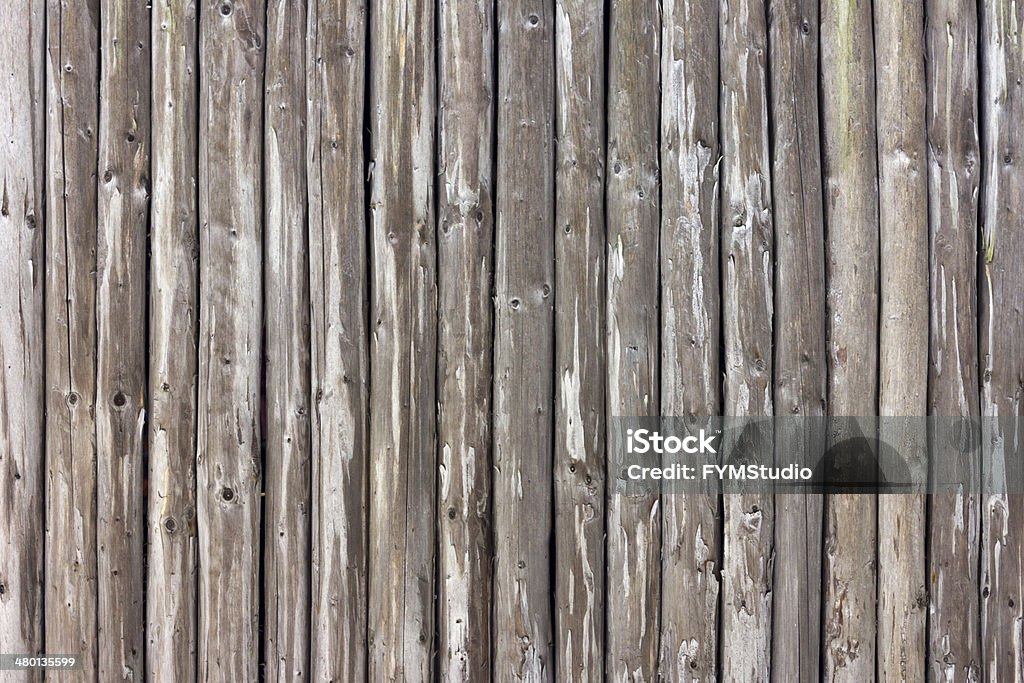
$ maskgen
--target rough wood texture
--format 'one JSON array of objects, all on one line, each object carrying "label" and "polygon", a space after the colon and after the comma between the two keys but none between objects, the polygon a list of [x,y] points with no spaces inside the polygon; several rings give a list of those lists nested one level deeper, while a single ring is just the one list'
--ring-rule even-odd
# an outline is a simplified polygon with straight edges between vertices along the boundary
[{"label": "rough wood texture", "polygon": [[197,453],[197,492],[200,565],[199,610],[199,677],[203,680],[255,680],[258,671],[259,637],[259,580],[261,503],[260,398],[262,356],[262,172],[262,140],[265,4],[262,0],[239,0],[206,4],[200,17],[199,199],[200,230],[200,288]]},{"label": "rough wood texture", "polygon": [[[821,7],[823,170],[825,198],[828,367],[828,415],[839,417],[865,417],[877,413],[878,301],[878,211],[874,63],[872,47],[872,7],[866,0],[823,0]],[[842,493],[827,497],[824,548],[823,642],[824,678],[829,681],[865,681],[875,676],[875,637],[876,499],[875,495]],[[829,433],[832,443],[853,436],[840,430]],[[874,421],[864,421],[859,430],[866,431]]]},{"label": "rough wood texture", "polygon": [[604,669],[605,643],[605,363],[605,223],[604,200],[605,156],[605,20],[603,4],[580,0],[559,0],[555,8],[557,145],[556,149],[555,248],[555,385],[554,497],[555,517],[555,606],[556,678],[561,681],[602,679]]},{"label": "rough wood texture", "polygon": [[[720,17],[721,59],[722,213],[721,217],[722,321],[724,344],[724,415],[740,417],[772,416],[773,223],[766,66],[767,31],[765,7],[762,0],[723,0]],[[723,680],[769,680],[770,673],[772,614],[772,574],[774,505],[770,491],[729,494],[724,496],[720,670]],[[753,437],[748,456],[761,464],[773,463],[771,430],[759,430]]]},{"label": "rough wood texture", "polygon": [[368,271],[363,123],[366,54],[366,3],[344,0],[310,0],[307,29],[307,83],[308,113],[307,136],[311,320],[311,387],[313,406],[311,431],[312,495],[311,656],[309,680],[365,680],[367,673],[367,572],[369,401]]},{"label": "rough wood texture", "polygon": [[53,675],[57,679],[97,680],[96,467],[94,408],[96,377],[96,308],[95,287],[97,223],[97,145],[99,70],[99,1],[49,0],[47,7],[46,241],[47,261],[45,284],[46,318],[46,501],[45,644],[49,651],[82,655],[82,672]]},{"label": "rough wood texture", "polygon": [[[718,3],[714,0],[665,0],[662,7],[661,96],[661,411],[663,415],[684,417],[692,431],[710,427],[709,417],[721,414],[719,247],[719,84]],[[659,674],[667,680],[714,680],[716,673],[721,535],[717,487],[701,495],[666,495],[662,497],[661,618]]]},{"label": "rough wood texture", "polygon": [[436,450],[435,397],[437,304],[434,199],[434,122],[435,106],[434,3],[428,0],[387,0],[371,5],[371,73],[372,192],[370,208],[372,236],[371,446],[369,628],[370,680],[428,679],[433,662],[437,455]]},{"label": "rough wood texture", "polygon": [[[612,0],[610,7],[608,83],[607,200],[607,410],[610,416],[646,416],[658,414],[659,384],[659,246],[658,143],[659,115],[659,8],[655,1]],[[657,678],[660,584],[660,496],[646,492],[631,496],[611,489],[608,494],[607,531],[607,586],[619,596],[607,603],[606,679],[610,680],[652,681]]]},{"label": "rough wood texture", "polygon": [[97,356],[96,415],[99,680],[133,680],[144,676],[144,546],[145,534],[143,488],[145,473],[143,455],[146,391],[146,267],[149,202],[150,70],[150,20],[141,3],[102,0],[100,9],[101,29],[98,208],[96,295]]},{"label": "rough wood texture", "polygon": [[[918,417],[925,415],[927,398],[928,326],[928,212],[924,73],[923,4],[918,0],[895,0],[874,7],[878,139],[880,260],[879,415],[912,418],[881,421],[880,440],[894,448],[914,481],[927,481],[927,433]],[[925,577],[925,501],[921,491],[878,496],[878,555],[877,676],[880,681],[920,681],[925,679],[926,582]]]},{"label": "rough wood texture", "polygon": [[[43,376],[43,284],[45,264],[43,248],[44,135],[45,5],[43,0],[5,4],[0,13],[0,74],[0,144],[0,181],[3,187],[0,202],[0,253],[6,255],[0,265],[0,416],[0,585],[0,651],[28,653],[42,650],[43,510],[44,401]],[[39,680],[42,676],[32,673],[29,680]]]},{"label": "rough wood texture", "polygon": [[[825,272],[818,88],[818,0],[775,0],[769,11],[769,63],[773,149],[773,206],[776,229],[774,398],[777,415],[785,417],[775,433],[776,451],[788,459],[800,458],[813,463],[824,447],[823,434],[815,429],[826,407]],[[774,587],[774,623],[787,626],[772,630],[772,680],[781,683],[820,679],[820,649],[821,567],[823,496],[788,492],[776,495]]]},{"label": "rough wood texture", "polygon": [[981,9],[981,111],[983,276],[981,280],[980,352],[983,371],[980,413],[985,416],[982,444],[984,475],[983,486],[981,582],[982,674],[989,680],[1019,679],[1024,663],[1024,641],[1021,637],[1021,622],[1024,611],[1024,576],[1022,572],[1024,498],[1021,494],[1021,451],[1024,435],[1022,396],[1024,372],[1024,309],[1021,294],[1024,289],[1024,234],[1020,228],[1024,219],[1024,173],[1019,142],[1024,119],[1024,47],[1019,31],[1024,21],[1024,5],[996,0],[982,0]]},{"label": "rough wood texture", "polygon": [[[931,323],[928,401],[928,413],[944,425],[942,418],[979,416],[977,287],[978,201],[980,170],[978,130],[977,45],[977,4],[971,0],[929,0],[926,4],[927,117],[930,244],[930,314]],[[981,679],[980,607],[979,602],[980,462],[974,446],[980,441],[979,425],[964,421],[962,431],[946,432],[939,426],[939,435],[957,436],[956,440],[931,439],[933,482],[959,481],[962,487],[940,490],[929,497],[930,521],[928,540],[929,573],[926,578],[930,599],[927,673],[933,680],[976,681]]]},{"label": "rough wood texture", "polygon": [[264,529],[263,608],[264,681],[293,681],[309,677],[310,621],[298,616],[310,613],[310,573],[294,570],[296,558],[310,555],[310,358],[309,256],[307,227],[305,43],[306,1],[269,0],[267,11],[267,44],[264,116],[264,295],[266,360],[264,379],[266,408]]},{"label": "rough wood texture", "polygon": [[[493,183],[494,143],[494,3],[441,1],[439,140],[439,324],[438,347],[440,476],[439,499],[439,672],[442,679],[456,681],[485,681],[490,673],[491,599],[490,522],[491,438],[490,425],[492,317]],[[464,65],[475,65],[471,71],[464,71]]]},{"label": "rough wood texture", "polygon": [[149,460],[146,668],[153,680],[172,682],[196,679],[197,551],[195,452],[198,307],[197,130],[197,17],[194,2],[162,0],[154,3],[152,21],[152,188],[149,323],[149,403],[148,436]]},{"label": "rough wood texture", "polygon": [[497,203],[495,262],[496,273],[493,405],[494,476],[493,481],[495,558],[494,577],[494,679],[541,681],[553,678],[550,550],[552,527],[551,509],[553,425],[554,177],[554,16],[552,4],[538,0],[500,0],[498,4],[498,82]]}]

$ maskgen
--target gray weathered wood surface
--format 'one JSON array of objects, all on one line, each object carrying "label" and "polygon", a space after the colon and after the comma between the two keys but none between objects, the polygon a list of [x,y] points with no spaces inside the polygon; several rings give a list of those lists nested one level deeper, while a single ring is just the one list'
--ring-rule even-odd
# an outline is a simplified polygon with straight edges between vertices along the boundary
[{"label": "gray weathered wood surface", "polygon": [[45,101],[44,97],[45,55],[45,3],[39,0],[4,7],[2,20],[9,30],[0,31],[0,62],[5,68],[0,94],[5,103],[0,109],[0,180],[3,192],[0,207],[0,253],[5,254],[0,270],[0,384],[0,506],[5,510],[0,522],[0,651],[31,652],[40,648],[43,641],[43,540],[40,536],[44,512],[43,485],[44,412],[43,291],[45,272],[43,214]]},{"label": "gray weathered wood surface", "polygon": [[[49,672],[54,680],[653,680],[710,681],[1017,680],[1021,670],[1021,392],[1024,297],[1020,153],[1024,104],[1023,9],[1011,0],[497,0],[81,0],[22,0],[0,12],[0,529],[0,653],[79,654],[83,672]],[[881,442],[934,491],[742,489],[712,478],[691,490],[623,488],[621,416],[661,416],[689,434],[723,429],[722,417],[771,418],[760,431],[732,432],[701,462],[736,464],[735,445],[763,464],[816,459],[828,445]],[[814,431],[827,416],[856,418]]]}]

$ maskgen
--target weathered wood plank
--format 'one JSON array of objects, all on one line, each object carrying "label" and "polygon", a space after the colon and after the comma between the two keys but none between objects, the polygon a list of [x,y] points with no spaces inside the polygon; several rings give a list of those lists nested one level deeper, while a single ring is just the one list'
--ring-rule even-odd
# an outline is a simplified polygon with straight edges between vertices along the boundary
[{"label": "weathered wood plank", "polygon": [[[719,17],[717,0],[665,0],[662,5],[661,100],[661,411],[663,415],[684,417],[692,430],[711,427],[710,418],[721,414],[719,247]],[[702,495],[666,495],[662,497],[662,563],[659,674],[666,680],[715,680],[717,666],[719,574],[721,535],[718,495],[716,486]]]},{"label": "weathered wood plank", "polygon": [[[798,456],[812,464],[824,448],[824,435],[817,427],[826,407],[825,272],[818,91],[819,9],[817,0],[784,0],[773,2],[769,14],[771,96],[773,205],[776,230],[774,392],[776,413],[783,417],[775,434],[776,451],[788,458]],[[781,683],[792,681],[814,682],[820,678],[821,551],[822,547],[823,498],[820,494],[779,493],[776,497],[774,587],[774,622],[784,627],[772,630],[772,680]]]},{"label": "weathered wood plank", "polygon": [[372,176],[371,217],[372,241],[371,444],[369,626],[370,680],[429,679],[433,663],[437,454],[435,412],[437,295],[434,201],[435,166],[434,161],[435,68],[434,37],[435,7],[431,0],[386,0],[371,5],[371,90]]},{"label": "weathered wood plank", "polygon": [[[772,415],[773,224],[766,67],[767,34],[765,6],[762,0],[723,0],[720,13],[721,57],[722,214],[721,219],[722,319],[724,343],[724,412],[725,416],[755,417]],[[759,491],[724,495],[720,669],[723,680],[768,680],[770,673],[772,614],[772,572],[774,503],[770,492]],[[749,455],[763,464],[773,463],[771,430],[758,430]]]},{"label": "weathered wood plank", "polygon": [[1024,432],[1022,394],[1024,371],[1024,309],[1021,293],[1024,289],[1024,234],[1021,229],[1024,218],[1024,172],[1018,141],[1024,122],[1024,47],[1019,35],[1024,19],[1024,5],[996,0],[984,0],[980,7],[982,207],[984,270],[981,287],[980,351],[982,364],[981,414],[986,417],[983,432],[983,484],[981,582],[981,610],[982,674],[988,680],[1009,680],[1020,677],[1024,655],[1021,622],[1024,611],[1024,578],[1022,572],[1024,497],[1020,495],[1021,476],[1020,461]]},{"label": "weathered wood plank", "polygon": [[264,612],[263,616],[264,680],[290,681],[309,678],[310,622],[303,616],[310,613],[310,583],[305,559],[310,557],[310,508],[311,504],[310,455],[310,337],[309,254],[307,229],[305,39],[307,3],[303,0],[269,0],[267,10],[267,40],[263,151],[264,157],[264,332],[266,360],[264,378],[266,409],[265,462],[265,545],[263,561]]},{"label": "weathered wood plank", "polygon": [[[610,416],[646,416],[658,414],[659,384],[659,207],[658,176],[660,11],[656,1],[614,0],[610,3],[608,73],[607,214],[607,409]],[[660,497],[655,493],[623,494],[609,488],[607,504],[607,585],[619,595],[607,603],[606,675],[608,680],[652,681],[657,678],[660,584]]]},{"label": "weathered wood plank", "polygon": [[[878,143],[880,258],[879,416],[911,418],[880,421],[880,440],[894,448],[914,481],[927,481],[927,433],[921,417],[926,414],[928,341],[928,196],[927,191],[923,3],[918,0],[896,0],[874,6]],[[878,496],[878,550],[877,679],[889,681],[924,681],[926,657],[925,502],[922,491]]]},{"label": "weathered wood plank", "polygon": [[203,6],[200,21],[199,198],[200,231],[200,289],[197,452],[197,493],[200,569],[199,606],[199,676],[201,680],[256,680],[258,669],[259,635],[259,577],[261,500],[260,395],[262,356],[262,172],[262,107],[266,8],[263,0],[227,0]]},{"label": "weathered wood plank", "polygon": [[[878,301],[878,209],[874,63],[872,44],[872,5],[864,0],[823,0],[821,7],[822,123],[823,171],[825,196],[828,369],[828,415],[842,418],[871,416],[877,413]],[[824,679],[831,681],[864,681],[875,676],[876,531],[877,521],[876,495],[842,492],[826,499],[824,553],[823,637]],[[852,421],[839,423],[839,431],[830,430],[829,438],[835,443],[851,435],[841,430],[854,428]],[[869,419],[860,428],[862,432],[875,424]]]},{"label": "weathered wood plank", "polygon": [[366,3],[346,0],[310,0],[307,31],[307,94],[308,100],[307,151],[311,308],[311,389],[314,408],[311,417],[312,498],[311,655],[310,680],[365,680],[367,673],[367,591],[369,342],[367,315],[369,296],[363,128],[366,52]]},{"label": "weathered wood plank", "polygon": [[[927,0],[926,5],[926,40],[928,163],[930,243],[930,314],[931,322],[928,403],[928,414],[936,419],[940,436],[949,417],[968,418],[979,415],[977,290],[978,198],[980,174],[978,129],[977,4],[971,0]],[[927,673],[932,680],[976,681],[981,679],[980,607],[979,602],[980,462],[972,446],[981,438],[976,426],[959,434],[960,441],[931,440],[932,470],[946,480],[963,482],[963,489],[941,490],[930,496],[927,579],[930,599]]]},{"label": "weathered wood plank", "polygon": [[194,2],[161,0],[153,4],[152,29],[152,192],[149,309],[149,452],[148,545],[146,595],[147,617],[146,668],[151,680],[171,682],[196,679],[197,618],[196,435],[196,378],[198,367],[198,226],[196,181],[198,172],[197,14]]},{"label": "weathered wood plank", "polygon": [[[34,653],[42,650],[43,540],[44,375],[43,326],[44,232],[43,228],[44,154],[45,1],[7,3],[0,11],[0,71],[3,75],[0,97],[5,104],[0,109],[0,174],[3,186],[0,202],[0,253],[5,254],[0,270],[0,474],[0,651],[7,653]],[[42,676],[29,673],[28,680],[39,680]]]},{"label": "weathered wood plank", "polygon": [[498,0],[498,84],[497,201],[495,267],[496,273],[493,404],[494,480],[494,610],[500,618],[494,622],[494,679],[541,681],[553,678],[550,549],[552,526],[553,369],[554,200],[554,21],[553,4],[539,0]]},{"label": "weathered wood plank", "polygon": [[489,2],[456,2],[441,0],[439,54],[439,230],[438,234],[439,316],[438,346],[440,481],[438,558],[439,564],[439,673],[443,680],[479,681],[488,679],[491,669],[491,524],[490,520],[491,442],[490,417],[491,382],[493,229],[494,95],[494,5]]},{"label": "weathered wood plank", "polygon": [[104,680],[132,680],[144,676],[145,603],[144,598],[144,519],[143,482],[145,475],[143,448],[147,388],[146,331],[145,319],[147,288],[146,266],[149,204],[150,70],[150,18],[143,3],[101,0],[101,53],[99,95],[98,223],[96,261],[97,393],[95,405],[97,461],[97,507],[99,679]]},{"label": "weathered wood plank", "polygon": [[47,5],[46,244],[45,292],[46,310],[46,499],[45,644],[50,651],[81,655],[83,671],[65,675],[76,680],[97,680],[96,462],[94,408],[96,381],[96,305],[95,288],[97,221],[97,141],[99,74],[99,0],[84,2],[50,0]]},{"label": "weathered wood plank", "polygon": [[604,200],[605,156],[605,12],[603,4],[580,0],[558,0],[555,11],[556,112],[557,120],[555,227],[555,349],[555,453],[554,470],[555,578],[555,676],[559,681],[602,679],[605,651],[605,366],[605,223]]}]

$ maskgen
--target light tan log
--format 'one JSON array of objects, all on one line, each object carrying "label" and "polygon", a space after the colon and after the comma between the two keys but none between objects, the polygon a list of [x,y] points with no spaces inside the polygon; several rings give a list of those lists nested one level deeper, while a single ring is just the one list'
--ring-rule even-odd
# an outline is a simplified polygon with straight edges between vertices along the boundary
[{"label": "light tan log", "polygon": [[[661,413],[686,418],[689,429],[712,428],[709,418],[721,414],[719,243],[719,6],[715,0],[664,0],[662,8],[661,95]],[[659,673],[666,680],[715,680],[717,665],[719,575],[721,551],[721,523],[717,486],[710,486],[703,495],[662,495],[661,619]]]},{"label": "light tan log", "polygon": [[307,152],[311,318],[311,445],[312,479],[310,680],[364,680],[367,674],[367,529],[369,376],[367,314],[369,299],[363,122],[366,52],[366,4],[343,0],[309,0],[307,29]]},{"label": "light tan log", "polygon": [[552,524],[553,373],[554,231],[554,5],[540,0],[499,0],[498,5],[498,126],[496,195],[494,381],[494,581],[494,680],[550,681],[554,674],[551,601],[553,586],[550,563]]},{"label": "light tan log", "polygon": [[152,193],[149,289],[149,405],[148,426],[149,454],[146,668],[151,680],[172,682],[196,678],[197,618],[196,432],[198,298],[197,133],[197,18],[194,3],[160,0],[152,6]]},{"label": "light tan log", "polygon": [[980,49],[982,195],[981,199],[983,271],[980,276],[980,337],[983,488],[981,558],[982,680],[1014,680],[1022,676],[1024,649],[1020,628],[1024,613],[1024,577],[1022,573],[1024,497],[1020,495],[1022,482],[1021,453],[1024,434],[1021,387],[1024,370],[1024,311],[1020,300],[1024,289],[1024,235],[1020,229],[1024,212],[1024,161],[1019,141],[1024,121],[1024,48],[1019,32],[1024,22],[1024,4],[995,0],[984,0],[979,6],[981,14]]},{"label": "light tan log", "polygon": [[[926,413],[928,345],[928,197],[927,192],[923,4],[918,0],[896,0],[874,6],[879,180],[880,278],[879,396],[880,440],[895,449],[912,482],[927,482],[927,433],[920,417]],[[878,497],[878,593],[877,678],[888,681],[923,681],[926,661],[925,503],[922,486],[913,492],[884,495]],[[898,475],[882,471],[887,480]]]},{"label": "light tan log", "polygon": [[97,267],[96,278],[97,374],[96,401],[99,678],[103,680],[130,680],[144,677],[145,608],[144,521],[143,481],[145,476],[143,453],[147,383],[145,310],[147,293],[146,261],[149,209],[150,139],[150,21],[142,3],[102,0],[100,10],[101,41],[99,132]]},{"label": "light tan log", "polygon": [[[964,682],[981,680],[979,580],[980,486],[981,464],[976,446],[980,444],[980,426],[973,417],[979,415],[978,300],[978,199],[980,168],[978,131],[977,4],[970,0],[928,0],[925,5],[926,19],[927,118],[930,245],[930,318],[931,322],[928,403],[928,414],[936,420],[938,437],[930,442],[934,486],[944,486],[930,497],[930,522],[927,540],[929,606],[927,675],[933,680]],[[956,488],[945,488],[945,481],[961,483]]]},{"label": "light tan log", "polygon": [[605,157],[605,17],[603,4],[579,0],[558,0],[555,11],[556,112],[555,289],[555,411],[554,470],[555,502],[555,606],[556,678],[561,681],[601,679],[604,671],[605,641],[605,364],[605,222],[604,199]]},{"label": "light tan log", "polygon": [[262,357],[262,172],[262,138],[265,7],[263,0],[228,0],[204,5],[200,19],[199,204],[200,234],[200,285],[197,458],[197,496],[200,568],[199,607],[199,679],[220,681],[255,680],[258,671],[259,637],[259,582],[261,498],[260,391]]},{"label": "light tan log", "polygon": [[[722,319],[724,343],[724,415],[739,417],[772,416],[773,221],[766,68],[767,31],[765,6],[762,0],[723,0],[720,17],[721,64],[722,213],[721,217]],[[766,681],[770,674],[772,615],[772,575],[774,504],[770,491],[727,493],[724,497],[720,673],[724,680]],[[760,430],[749,454],[765,465],[773,463],[771,430]]]},{"label": "light tan log", "polygon": [[439,228],[438,233],[439,321],[438,348],[440,480],[438,514],[439,607],[439,672],[442,680],[463,681],[487,680],[491,670],[491,523],[490,514],[491,448],[490,411],[493,328],[491,292],[494,213],[493,192],[494,132],[494,3],[442,0],[440,4],[439,80]]},{"label": "light tan log", "polygon": [[[4,254],[0,269],[0,390],[0,507],[0,544],[0,651],[7,653],[34,653],[42,650],[44,517],[43,481],[44,429],[43,281],[45,276],[43,211],[44,171],[45,1],[35,0],[5,4],[0,11],[0,73],[4,74],[0,91],[0,128],[0,181],[3,187],[0,202],[0,253]],[[40,672],[28,672],[27,680],[41,680]]]},{"label": "light tan log", "polygon": [[435,365],[437,311],[434,188],[435,181],[434,148],[435,83],[434,25],[436,10],[434,3],[384,0],[370,7],[372,176],[371,217],[372,242],[371,357],[371,447],[369,595],[370,680],[426,680],[431,676],[434,646],[436,487],[437,479]]},{"label": "light tan log", "polygon": [[[785,0],[774,3],[769,14],[772,136],[773,142],[773,205],[776,230],[774,390],[776,412],[781,418],[774,436],[780,459],[815,463],[824,449],[824,433],[820,428],[826,405],[825,264],[818,87],[819,9],[817,0]],[[814,682],[820,678],[820,648],[821,570],[823,495],[784,492],[776,494],[775,558],[773,595],[775,628],[772,634],[772,680],[781,683],[796,681]]]},{"label": "light tan log", "polygon": [[[608,85],[607,212],[607,408],[610,420],[618,416],[649,416],[658,414],[659,384],[659,252],[658,141],[659,119],[659,8],[655,1],[614,0],[610,3]],[[623,493],[608,489],[607,584],[617,597],[607,603],[606,680],[654,681],[657,676],[659,615],[661,535],[660,502],[657,492]]]},{"label": "light tan log", "polygon": [[264,115],[264,293],[266,361],[264,375],[266,413],[263,584],[263,674],[265,681],[291,681],[309,678],[310,622],[303,616],[310,612],[310,579],[305,564],[311,556],[310,537],[310,346],[309,245],[307,229],[306,144],[306,1],[269,0],[267,11],[267,43]]},{"label": "light tan log", "polygon": [[[821,79],[823,170],[825,195],[828,370],[828,415],[841,418],[870,416],[877,414],[878,312],[878,207],[874,64],[871,3],[864,0],[823,0],[821,7]],[[877,496],[860,492],[831,495],[826,499],[824,553],[823,636],[824,678],[829,681],[865,681],[875,676],[876,556]],[[839,422],[839,432],[829,430],[832,443],[855,435],[841,431],[846,428],[873,439],[874,420],[867,420],[854,427],[852,421]]]},{"label": "light tan log", "polygon": [[56,680],[97,681],[97,597],[95,396],[96,392],[96,327],[97,161],[99,66],[99,0],[80,2],[50,0],[47,4],[46,243],[45,291],[46,311],[46,548],[45,593],[44,600],[45,646],[52,651],[82,656],[82,670],[71,673],[52,673]]}]

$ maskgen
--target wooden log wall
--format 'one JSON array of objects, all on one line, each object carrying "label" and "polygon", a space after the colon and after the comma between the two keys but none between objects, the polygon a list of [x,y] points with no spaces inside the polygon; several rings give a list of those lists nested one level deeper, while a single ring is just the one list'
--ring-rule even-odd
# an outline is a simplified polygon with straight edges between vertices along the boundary
[{"label": "wooden log wall", "polygon": [[[80,671],[2,671],[1,680],[406,681],[1024,681],[1023,497],[1000,486],[1020,460],[1024,402],[1024,4],[1000,0],[21,0],[0,7],[0,653],[76,654]],[[714,417],[849,416],[826,436],[775,427],[753,444],[762,459],[878,431],[878,416],[974,418],[952,441],[920,426],[880,428],[921,478],[940,469],[969,484],[953,491],[890,494],[749,492],[711,485],[689,494],[621,492],[611,458],[617,416],[679,416],[690,429],[711,428]]]}]

